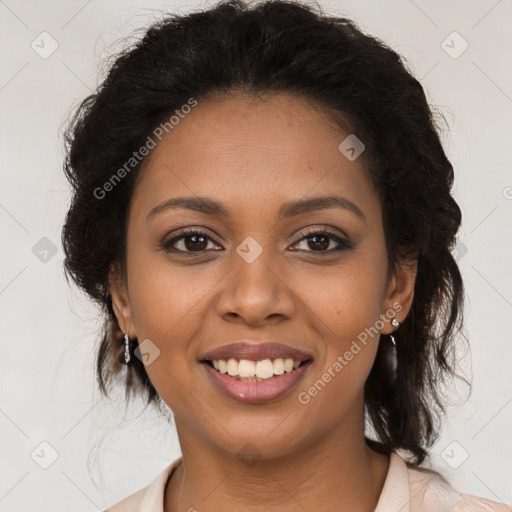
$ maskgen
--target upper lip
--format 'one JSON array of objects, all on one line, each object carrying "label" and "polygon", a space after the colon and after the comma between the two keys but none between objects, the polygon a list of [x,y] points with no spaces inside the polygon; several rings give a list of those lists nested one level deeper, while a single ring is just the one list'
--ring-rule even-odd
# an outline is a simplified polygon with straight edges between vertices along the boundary
[{"label": "upper lip", "polygon": [[259,361],[265,359],[290,358],[296,361],[306,361],[312,359],[312,355],[299,349],[275,342],[253,342],[241,340],[234,343],[228,344],[211,350],[203,354],[200,358],[201,361],[208,361],[233,358],[239,360],[243,359],[255,361]]}]

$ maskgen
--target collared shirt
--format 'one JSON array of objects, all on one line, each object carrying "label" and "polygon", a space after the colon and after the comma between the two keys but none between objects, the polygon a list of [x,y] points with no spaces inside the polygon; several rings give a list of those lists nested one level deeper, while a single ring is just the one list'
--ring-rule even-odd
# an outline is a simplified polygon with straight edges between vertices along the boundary
[{"label": "collared shirt", "polygon": [[[497,502],[471,495],[458,493],[439,473],[425,468],[409,466],[397,453],[392,451],[387,475],[375,512],[512,512],[512,507]],[[109,508],[104,512],[164,512],[164,494],[167,483],[176,468],[181,464],[181,457],[170,464],[147,486]]]}]

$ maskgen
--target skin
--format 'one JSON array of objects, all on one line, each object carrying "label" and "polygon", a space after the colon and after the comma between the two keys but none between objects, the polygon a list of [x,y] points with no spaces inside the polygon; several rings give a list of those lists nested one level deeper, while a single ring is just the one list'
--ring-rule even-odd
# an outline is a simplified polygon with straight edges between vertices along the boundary
[{"label": "skin", "polygon": [[[139,340],[151,339],[161,353],[146,369],[153,385],[173,413],[184,460],[166,485],[165,512],[234,510],[241,511],[374,511],[388,471],[389,458],[370,449],[364,441],[363,388],[375,358],[380,336],[376,336],[305,406],[298,401],[297,394],[311,387],[351,345],[358,335],[398,304],[402,307],[395,317],[402,323],[412,304],[416,265],[400,266],[395,275],[388,273],[381,205],[361,157],[350,162],[337,148],[348,134],[332,122],[322,110],[303,99],[282,93],[265,97],[263,102],[244,95],[202,100],[149,154],[130,204],[127,238],[127,276],[112,271],[111,291],[120,329]],[[314,362],[296,389],[276,401],[260,404],[245,404],[224,395],[211,383],[198,359],[203,352],[246,337],[262,340],[274,340],[313,353]],[[355,203],[364,214],[365,221],[348,209],[332,207],[277,220],[277,212],[284,202],[326,195],[340,195]],[[227,218],[181,208],[167,210],[146,221],[147,213],[168,198],[206,196],[221,202],[233,214]],[[196,227],[209,238],[205,241],[187,238],[174,242],[175,249],[190,252],[181,254],[163,251],[158,244],[179,235],[178,229]],[[264,250],[256,260],[248,264],[235,250],[250,235]],[[331,238],[317,240],[305,228],[328,229],[350,241],[353,247],[332,252],[339,244]],[[249,442],[257,448],[259,460],[249,465],[236,455]],[[387,315],[381,330],[385,335],[395,331]]]}]

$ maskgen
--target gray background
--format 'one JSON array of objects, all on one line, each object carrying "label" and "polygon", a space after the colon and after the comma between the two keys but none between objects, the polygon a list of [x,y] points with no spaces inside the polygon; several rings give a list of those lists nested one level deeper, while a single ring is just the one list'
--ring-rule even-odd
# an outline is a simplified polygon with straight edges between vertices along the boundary
[{"label": "gray background", "polygon": [[[0,291],[1,360],[0,383],[0,511],[99,511],[146,485],[180,453],[174,427],[141,406],[132,407],[125,418],[121,398],[112,404],[100,397],[94,382],[93,356],[100,323],[97,311],[75,288],[69,288],[63,276],[60,232],[69,200],[68,186],[62,172],[62,143],[58,135],[72,107],[98,84],[98,65],[119,46],[116,40],[159,17],[159,9],[180,12],[207,6],[212,3],[98,0],[46,1],[0,0],[0,152],[1,156],[0,221],[1,230]],[[464,213],[457,255],[465,281],[467,295],[466,324],[472,350],[462,362],[466,372],[473,374],[473,393],[465,405],[451,408],[442,435],[432,452],[434,468],[442,472],[460,492],[476,494],[497,501],[512,502],[512,382],[509,322],[512,307],[511,246],[510,229],[512,222],[511,128],[512,95],[510,58],[512,1],[375,0],[371,1],[321,1],[324,10],[354,17],[364,30],[383,39],[407,59],[411,70],[421,79],[431,103],[443,114],[451,130],[444,129],[443,142],[456,171],[455,195]],[[453,391],[453,404],[461,403],[468,392],[465,387]]]}]

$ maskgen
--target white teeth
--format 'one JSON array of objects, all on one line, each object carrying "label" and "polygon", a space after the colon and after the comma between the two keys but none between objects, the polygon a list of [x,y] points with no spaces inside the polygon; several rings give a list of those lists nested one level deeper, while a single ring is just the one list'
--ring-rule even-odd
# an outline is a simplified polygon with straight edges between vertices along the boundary
[{"label": "white teeth", "polygon": [[233,358],[229,358],[227,362],[227,372],[230,376],[234,376],[238,375],[238,365],[239,367],[238,361]]},{"label": "white teeth", "polygon": [[238,375],[241,377],[254,377],[254,376],[256,372],[256,365],[254,361],[246,360],[242,359],[238,364]]},{"label": "white teeth", "polygon": [[252,381],[269,379],[276,375],[280,375],[290,372],[299,368],[301,361],[295,361],[291,358],[278,358],[273,361],[269,359],[254,361],[244,359],[239,360],[230,357],[227,361],[221,359],[212,361],[214,368],[221,373],[242,379]]},{"label": "white teeth", "polygon": [[275,359],[273,363],[274,374],[278,375],[282,375],[283,374],[285,370],[284,365],[284,359],[280,358],[276,359]]},{"label": "white teeth", "polygon": [[[218,360],[217,362],[219,367],[219,371],[223,374],[227,373],[227,361],[225,360]],[[215,367],[215,362],[213,362],[213,363]]]},{"label": "white teeth", "polygon": [[267,379],[273,376],[274,371],[273,370],[273,365],[271,360],[269,359],[264,359],[266,360],[258,361],[256,364],[256,374],[259,378],[263,379]]},{"label": "white teeth", "polygon": [[293,371],[293,359],[288,358],[284,360],[284,366],[285,372],[289,372]]}]

